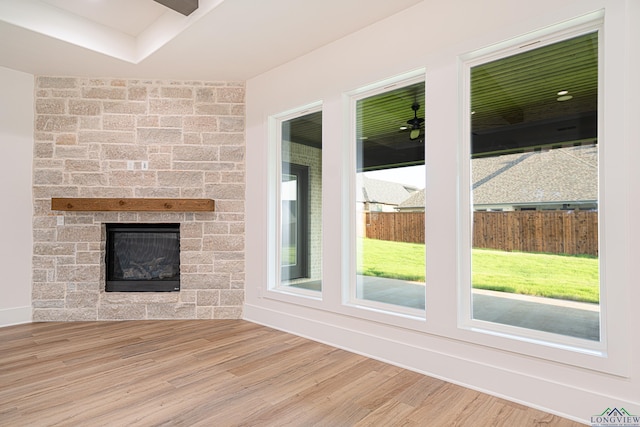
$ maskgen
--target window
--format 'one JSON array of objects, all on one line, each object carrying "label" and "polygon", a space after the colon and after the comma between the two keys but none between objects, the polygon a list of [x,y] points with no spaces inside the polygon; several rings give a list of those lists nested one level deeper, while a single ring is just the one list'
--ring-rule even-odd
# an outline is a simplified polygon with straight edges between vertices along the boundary
[{"label": "window", "polygon": [[301,165],[283,162],[282,167],[281,202],[282,200],[281,215],[282,221],[281,225],[282,235],[281,266],[282,270],[281,275],[282,280],[288,282],[309,277],[309,240],[310,236],[309,221],[309,167]]},{"label": "window", "polygon": [[322,290],[322,112],[306,110],[277,119],[277,132],[278,172],[276,198],[280,201],[275,205],[276,213],[275,218],[279,251],[279,272],[273,288],[300,293],[316,293]]},{"label": "window", "polygon": [[537,41],[497,57],[475,59],[468,64],[470,137],[468,146],[470,201],[469,259],[471,267],[463,288],[466,315],[486,328],[522,335],[541,337],[562,336],[551,340],[579,343],[600,342],[600,290],[598,204],[599,180],[598,102],[599,32],[593,28],[555,40]]},{"label": "window", "polygon": [[355,263],[350,295],[350,302],[394,312],[408,312],[425,310],[425,214],[425,143],[424,120],[425,86],[421,76],[407,81],[397,82],[393,85],[360,93],[352,98],[355,114],[355,223],[352,239]]}]

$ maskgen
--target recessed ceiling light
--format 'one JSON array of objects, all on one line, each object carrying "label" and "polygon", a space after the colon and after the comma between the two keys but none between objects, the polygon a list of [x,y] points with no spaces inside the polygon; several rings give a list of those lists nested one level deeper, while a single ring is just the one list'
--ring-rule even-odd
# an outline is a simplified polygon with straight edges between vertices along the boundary
[{"label": "recessed ceiling light", "polygon": [[559,96],[557,99],[557,101],[561,101],[560,102],[569,100],[573,98],[573,96],[569,95],[562,95],[564,96]]},{"label": "recessed ceiling light", "polygon": [[409,128],[406,126],[402,126],[398,129],[403,130],[405,130]]},{"label": "recessed ceiling light", "polygon": [[558,94],[556,95],[561,96],[566,95],[570,92],[567,90],[562,90],[556,93]]}]

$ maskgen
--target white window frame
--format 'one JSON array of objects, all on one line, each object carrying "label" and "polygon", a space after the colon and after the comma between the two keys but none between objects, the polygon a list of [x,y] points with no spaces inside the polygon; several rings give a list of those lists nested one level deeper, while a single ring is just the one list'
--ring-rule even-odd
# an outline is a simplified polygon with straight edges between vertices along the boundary
[{"label": "white window frame", "polygon": [[[358,213],[356,209],[357,193],[357,116],[356,112],[357,102],[363,99],[417,83],[426,82],[425,69],[419,69],[371,84],[345,94],[348,100],[350,123],[348,140],[349,144],[347,185],[348,203],[349,209],[344,210],[348,213],[348,218],[342,218],[348,226],[344,238],[344,253],[348,254],[345,271],[348,276],[343,282],[343,305],[352,308],[366,312],[388,314],[421,321],[425,321],[426,301],[425,302],[425,310],[416,309],[393,304],[362,299],[357,297],[357,219]],[[425,148],[427,142],[425,137]]]},{"label": "white window frame", "polygon": [[[613,269],[607,266],[614,261],[615,255],[608,256],[604,249],[607,245],[607,239],[616,239],[605,232],[611,224],[607,222],[608,207],[605,199],[604,176],[614,174],[607,167],[607,154],[621,149],[620,144],[614,146],[616,138],[607,138],[604,123],[605,113],[604,109],[606,96],[604,91],[605,73],[605,51],[603,13],[599,11],[565,23],[517,38],[508,42],[476,51],[460,57],[460,107],[461,139],[459,152],[458,239],[458,329],[465,340],[519,352],[525,347],[533,351],[528,354],[621,375],[628,373],[628,364],[620,356],[628,346],[622,333],[607,328],[609,318],[614,315],[619,320],[627,317],[619,291],[606,285],[611,283],[616,287],[617,274],[611,274]],[[472,217],[470,173],[471,169],[470,90],[470,70],[474,66],[530,49],[536,48],[596,31],[599,36],[598,111],[599,197],[600,277],[600,341],[587,340],[472,319],[471,306],[471,231]],[[610,110],[606,116],[609,122],[613,122]],[[608,298],[615,293],[617,298]],[[610,322],[621,325],[620,321]],[[576,358],[576,353],[584,355]]]},{"label": "white window frame", "polygon": [[[268,206],[267,245],[267,288],[264,296],[284,301],[298,303],[302,302],[314,305],[322,301],[323,292],[282,285],[281,280],[281,248],[282,244],[281,203],[281,191],[282,157],[282,123],[312,113],[323,111],[323,104],[320,100],[279,114],[268,117],[268,140],[267,199]],[[324,277],[324,265],[323,269],[322,277]]]}]

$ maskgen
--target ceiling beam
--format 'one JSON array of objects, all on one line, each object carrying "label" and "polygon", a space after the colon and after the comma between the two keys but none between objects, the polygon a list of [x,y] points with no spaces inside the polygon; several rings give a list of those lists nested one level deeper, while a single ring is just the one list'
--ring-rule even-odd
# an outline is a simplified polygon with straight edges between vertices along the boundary
[{"label": "ceiling beam", "polygon": [[155,0],[156,2],[161,4],[165,6],[186,16],[188,16],[198,8],[198,0]]}]

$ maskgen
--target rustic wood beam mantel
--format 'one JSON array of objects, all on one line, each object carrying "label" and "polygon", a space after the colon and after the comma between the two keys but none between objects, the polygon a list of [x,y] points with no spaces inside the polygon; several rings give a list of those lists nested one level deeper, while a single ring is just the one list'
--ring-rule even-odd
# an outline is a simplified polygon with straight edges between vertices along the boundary
[{"label": "rustic wood beam mantel", "polygon": [[152,211],[157,212],[191,212],[214,211],[215,205],[214,200],[210,199],[178,199],[170,198],[166,199],[158,198],[51,198],[51,209],[59,211],[144,211],[148,212]]}]

